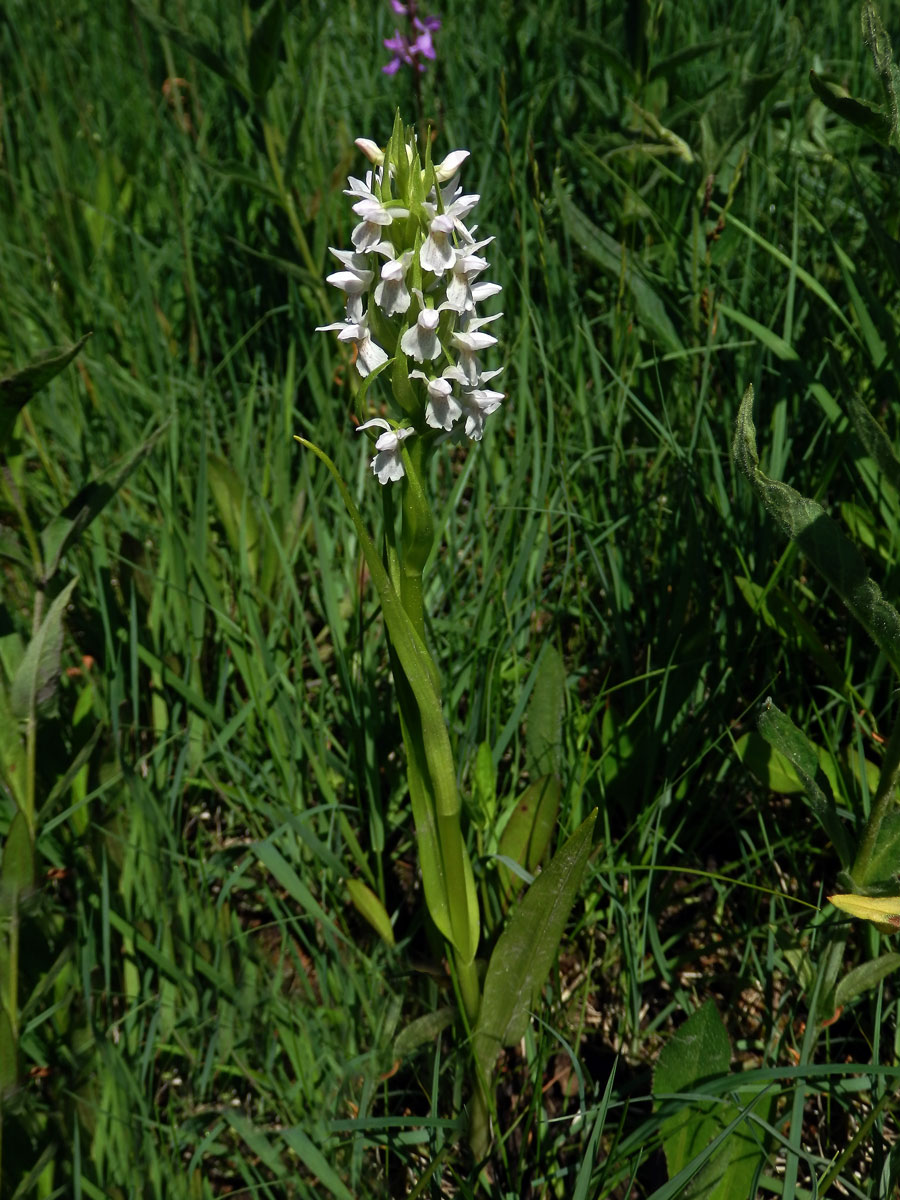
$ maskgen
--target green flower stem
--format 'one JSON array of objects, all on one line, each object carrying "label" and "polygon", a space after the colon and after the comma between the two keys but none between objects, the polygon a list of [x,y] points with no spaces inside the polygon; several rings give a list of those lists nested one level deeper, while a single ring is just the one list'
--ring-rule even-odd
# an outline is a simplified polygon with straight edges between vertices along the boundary
[{"label": "green flower stem", "polygon": [[423,572],[434,542],[434,525],[432,513],[421,483],[421,475],[426,445],[421,437],[414,437],[408,449],[408,465],[403,497],[402,522],[402,588],[401,597],[408,615],[421,638],[425,642],[423,589]]},{"label": "green flower stem", "polygon": [[[436,669],[429,652],[404,609],[389,572],[376,549],[350,492],[332,460],[321,449],[300,436],[295,439],[314,453],[325,464],[335,480],[355,528],[379,598],[394,657],[399,666],[395,673],[410,762],[417,763],[410,775],[411,799],[419,808],[423,823],[416,821],[419,844],[434,843],[431,861],[439,865],[440,875],[425,881],[427,888],[443,892],[445,902],[432,911],[441,933],[451,942],[465,965],[473,961],[479,941],[479,914],[471,867],[462,837],[459,818],[460,806],[449,734],[442,708]],[[444,907],[449,918],[441,924],[438,919]],[[392,552],[388,543],[389,563]]]},{"label": "green flower stem", "polygon": [[894,800],[900,779],[900,715],[899,713],[887,745],[876,794],[866,826],[852,869],[852,877],[859,886],[866,883],[871,860],[876,847],[881,825]]}]

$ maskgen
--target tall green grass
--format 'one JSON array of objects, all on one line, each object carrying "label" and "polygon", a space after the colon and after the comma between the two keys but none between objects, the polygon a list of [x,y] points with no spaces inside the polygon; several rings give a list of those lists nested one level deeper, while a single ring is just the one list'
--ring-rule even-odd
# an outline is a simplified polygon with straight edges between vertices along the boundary
[{"label": "tall green grass", "polygon": [[[353,531],[326,473],[290,439],[299,432],[333,453],[361,508],[371,514],[373,482],[349,421],[355,377],[332,340],[312,332],[340,308],[324,284],[329,245],[348,245],[345,175],[361,171],[353,137],[387,138],[396,106],[411,120],[410,81],[381,75],[390,6],[318,0],[290,5],[274,84],[261,112],[215,66],[246,79],[247,36],[259,6],[8,2],[0,23],[0,366],[94,331],[79,359],[25,408],[3,471],[2,530],[18,530],[12,487],[38,531],[93,477],[167,425],[146,461],[64,558],[63,577],[76,577],[58,702],[39,730],[39,889],[23,918],[21,1087],[5,1103],[2,1196],[128,1197],[478,1195],[477,1176],[459,1148],[466,1062],[440,1035],[397,1064],[396,1034],[445,1003],[449,982],[421,908],[385,641]],[[897,985],[888,977],[815,1038],[806,1026],[822,921],[816,913],[838,867],[799,799],[764,786],[733,749],[768,694],[841,763],[845,808],[858,811],[891,709],[891,674],[731,472],[730,445],[740,394],[754,383],[767,469],[865,530],[898,517],[873,480],[860,484],[846,401],[860,395],[896,440],[897,248],[897,156],[836,119],[811,93],[810,68],[877,104],[881,98],[853,8],[756,1],[752,6],[447,2],[424,100],[441,149],[468,146],[485,227],[498,232],[492,277],[504,285],[504,413],[475,452],[447,458],[433,481],[444,498],[427,607],[465,794],[471,793],[478,744],[489,742],[503,812],[525,757],[524,714],[542,646],[556,645],[567,664],[567,767],[559,839],[598,804],[602,831],[557,973],[524,1043],[503,1061],[492,1196],[671,1196],[651,1078],[661,1050],[688,1014],[712,997],[731,1037],[734,1072],[771,1088],[758,1195],[810,1196],[840,1151],[834,1193],[883,1198],[896,1186]],[[0,641],[29,632],[35,581],[15,558],[3,557]],[[384,946],[351,905],[345,879],[365,880],[392,913],[397,948]],[[896,592],[896,540],[870,537],[885,593]],[[857,959],[870,956],[877,936],[855,926],[848,933]],[[83,766],[53,791],[81,750]],[[0,835],[13,814],[3,793]]]}]

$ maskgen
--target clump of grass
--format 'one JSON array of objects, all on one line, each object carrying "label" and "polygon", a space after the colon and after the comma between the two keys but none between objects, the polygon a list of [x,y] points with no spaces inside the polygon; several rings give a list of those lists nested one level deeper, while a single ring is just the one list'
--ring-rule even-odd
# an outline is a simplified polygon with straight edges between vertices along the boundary
[{"label": "clump of grass", "polygon": [[[449,143],[479,147],[481,206],[499,231],[494,273],[505,289],[508,405],[476,465],[452,461],[434,481],[447,498],[427,609],[451,684],[445,700],[465,792],[471,790],[479,744],[489,743],[501,804],[524,763],[527,689],[542,646],[551,642],[567,666],[566,772],[559,838],[597,803],[603,832],[585,878],[568,949],[525,1041],[502,1060],[499,1143],[489,1187],[458,1151],[465,1065],[437,1036],[397,1063],[396,1034],[445,1006],[448,980],[420,911],[396,720],[386,702],[388,663],[355,536],[326,478],[291,448],[293,432],[337,448],[341,472],[362,489],[366,462],[347,437],[354,375],[313,327],[335,316],[322,281],[329,245],[348,244],[340,192],[357,135],[384,137],[409,84],[379,72],[391,15],[349,4],[293,6],[286,17],[264,106],[247,93],[247,30],[239,17],[196,3],[184,19],[72,3],[61,18],[14,1],[0,30],[4,72],[0,114],[0,366],[94,330],[78,360],[25,408],[2,467],[0,662],[7,687],[11,638],[28,636],[36,579],[5,547],[26,519],[38,532],[89,482],[169,421],[154,449],[64,558],[61,578],[79,577],[68,615],[58,706],[39,725],[38,886],[23,915],[19,1081],[4,1103],[2,1195],[162,1196],[671,1195],[652,1070],[685,1017],[712,997],[726,1023],[734,1072],[772,1093],[758,1190],[802,1196],[819,1180],[871,1198],[895,1187],[896,984],[889,976],[821,1031],[807,1025],[822,930],[811,910],[833,886],[838,863],[801,803],[734,753],[768,694],[841,765],[841,807],[860,812],[891,704],[891,673],[732,476],[728,451],[745,383],[766,396],[766,471],[842,512],[892,590],[896,543],[872,532],[891,508],[847,433],[847,398],[860,395],[896,439],[896,285],[896,155],[839,120],[809,89],[809,68],[875,104],[882,100],[853,15],[830,3],[816,19],[766,0],[745,11],[556,3],[473,7],[449,0],[423,107]],[[364,880],[394,916],[395,948],[383,945],[350,905],[346,879]],[[1,738],[0,836],[12,821],[7,743]],[[877,935],[851,928],[851,963],[869,958]]]}]

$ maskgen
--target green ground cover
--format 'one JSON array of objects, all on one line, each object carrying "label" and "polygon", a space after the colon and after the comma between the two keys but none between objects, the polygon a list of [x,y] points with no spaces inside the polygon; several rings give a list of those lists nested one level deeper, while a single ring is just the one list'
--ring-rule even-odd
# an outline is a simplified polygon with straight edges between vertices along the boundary
[{"label": "green ground cover", "polygon": [[[16,811],[34,811],[34,868],[16,876],[5,850],[0,985],[17,1010],[0,1017],[1,1197],[599,1197],[892,1195],[897,1186],[898,999],[891,938],[827,905],[871,805],[896,712],[895,656],[854,621],[808,547],[787,540],[731,457],[741,396],[751,383],[763,469],[821,503],[855,542],[888,601],[900,595],[900,490],[853,418],[857,400],[898,445],[898,151],[822,103],[809,75],[890,110],[856,7],[755,0],[751,5],[447,0],[420,100],[440,155],[464,146],[505,317],[496,327],[506,400],[479,446],[451,454],[433,471],[441,537],[425,595],[480,888],[496,869],[472,804],[479,747],[486,743],[499,821],[514,807],[529,759],[528,704],[548,655],[564,663],[561,804],[551,851],[596,807],[599,830],[560,955],[525,1038],[500,1060],[495,1150],[480,1174],[465,1150],[468,1050],[458,1025],[412,1047],[396,1039],[414,1020],[443,1011],[451,988],[439,940],[425,921],[386,639],[357,538],[332,479],[294,433],[328,450],[375,529],[377,489],[351,422],[358,379],[342,346],[313,328],[340,317],[328,247],[350,244],[345,177],[365,169],[353,138],[387,139],[396,109],[416,119],[411,79],[380,72],[394,19],[388,3],[298,0],[266,55],[274,5],[7,1],[0,18],[0,375],[91,333],[76,357],[24,406],[0,444],[0,835],[10,847]],[[55,610],[64,631],[57,688],[23,708],[12,687],[33,631]],[[756,731],[767,697],[821,753],[813,766],[828,812]],[[353,906],[352,881],[366,883],[392,917],[393,946]],[[898,46],[897,9],[881,13]],[[892,858],[877,882],[896,883]]]}]

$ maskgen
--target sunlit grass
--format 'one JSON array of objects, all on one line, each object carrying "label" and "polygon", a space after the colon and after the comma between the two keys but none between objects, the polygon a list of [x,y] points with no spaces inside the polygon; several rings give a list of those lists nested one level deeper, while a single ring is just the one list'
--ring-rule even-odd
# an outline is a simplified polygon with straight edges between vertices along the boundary
[{"label": "sunlit grass", "polygon": [[[58,705],[41,723],[38,810],[85,746],[85,765],[42,813],[37,848],[41,888],[24,916],[22,1086],[4,1119],[2,1196],[477,1196],[477,1177],[459,1146],[467,1076],[463,1038],[438,1037],[397,1063],[393,1040],[408,1023],[451,1002],[439,943],[423,918],[384,637],[355,535],[326,472],[291,439],[298,432],[331,452],[365,513],[375,512],[363,450],[351,436],[355,374],[333,340],[312,330],[340,309],[323,282],[331,246],[348,244],[344,177],[360,170],[353,137],[386,138],[396,105],[412,116],[409,81],[380,74],[390,6],[297,4],[288,16],[275,86],[260,111],[175,36],[133,9],[11,3],[0,27],[0,369],[93,330],[79,360],[27,406],[5,465],[0,532],[20,532],[13,488],[37,533],[94,477],[169,423],[152,452],[64,558],[62,582],[77,574]],[[888,1097],[837,1176],[848,1195],[886,1197],[895,1183],[896,988],[891,978],[857,999],[813,1045],[806,1027],[824,900],[838,865],[800,797],[769,791],[733,753],[768,694],[842,765],[842,806],[862,811],[861,760],[878,761],[893,694],[887,665],[783,541],[729,461],[734,421],[745,384],[754,383],[766,471],[817,497],[867,542],[873,574],[895,594],[897,510],[847,433],[847,398],[858,394],[896,436],[896,187],[897,157],[836,120],[808,90],[810,67],[879,102],[855,11],[760,2],[743,15],[730,6],[470,5],[448,0],[424,102],[441,148],[471,147],[485,223],[499,231],[491,276],[504,285],[504,410],[476,450],[448,455],[435,474],[441,528],[426,601],[465,795],[480,742],[489,742],[503,812],[523,766],[526,703],[541,646],[553,643],[567,665],[566,768],[559,840],[598,805],[600,837],[544,1008],[502,1067],[493,1196],[669,1196],[651,1078],[660,1050],[689,1012],[713,997],[731,1035],[734,1071],[761,1073],[778,1097],[759,1194],[806,1195],[884,1095]],[[206,3],[164,13],[245,78],[246,39],[238,10]],[[14,555],[3,558],[0,669],[10,677],[13,634],[29,634],[35,581]],[[365,880],[393,916],[396,949],[384,947],[350,903],[348,877]],[[877,934],[852,926],[850,964],[876,953]]]}]

